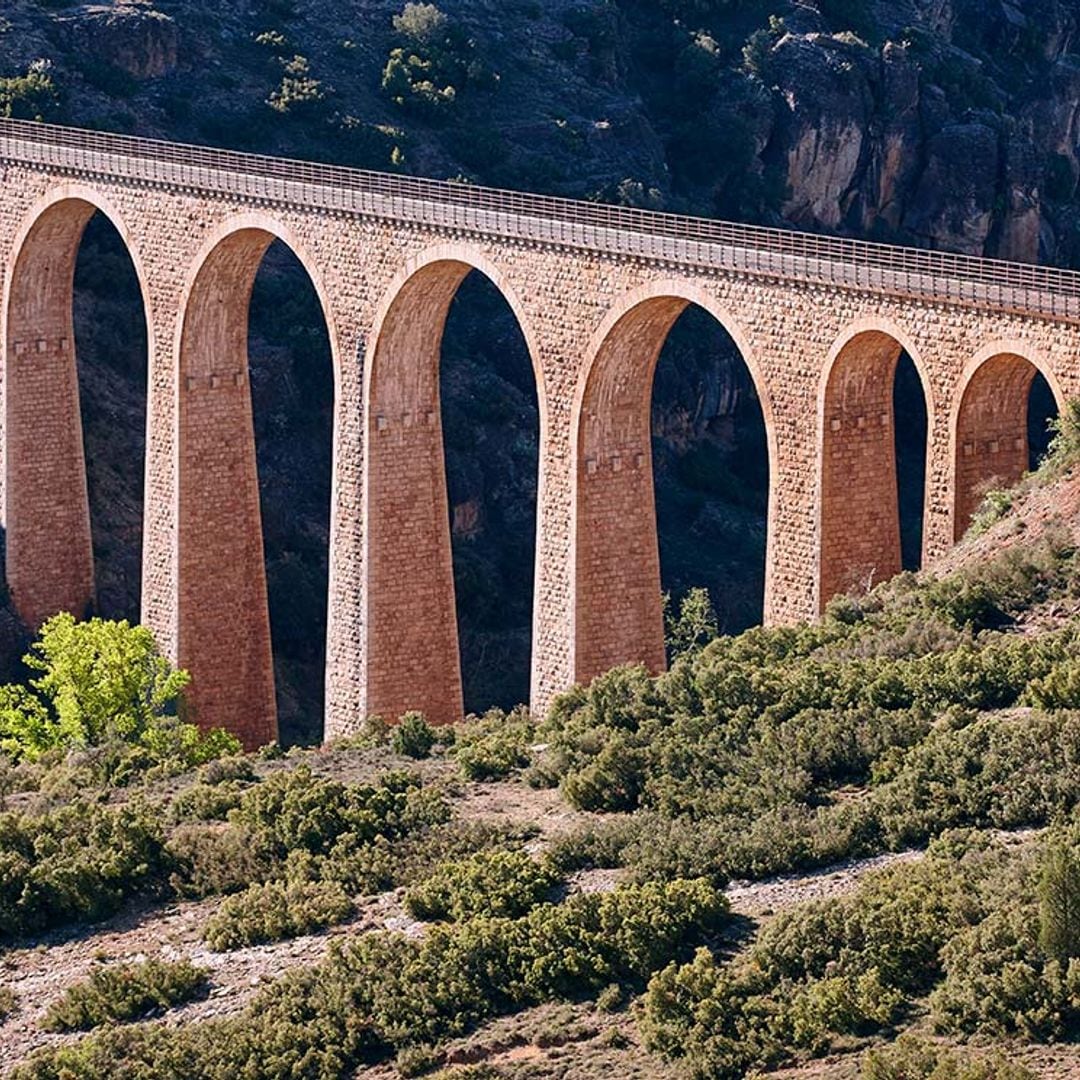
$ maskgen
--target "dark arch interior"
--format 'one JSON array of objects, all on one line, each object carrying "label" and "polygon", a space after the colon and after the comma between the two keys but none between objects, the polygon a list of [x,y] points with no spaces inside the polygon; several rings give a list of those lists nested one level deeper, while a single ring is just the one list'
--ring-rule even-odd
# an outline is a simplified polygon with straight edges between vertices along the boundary
[{"label": "dark arch interior", "polygon": [[1030,390],[1028,402],[1028,421],[1029,469],[1034,470],[1046,454],[1052,437],[1051,422],[1055,420],[1059,413],[1057,402],[1046,378],[1040,373],[1036,373]]},{"label": "dark arch interior", "polygon": [[138,622],[140,616],[147,379],[147,337],[146,316],[135,267],[120,234],[105,215],[97,212],[89,221],[82,238],[75,267],[73,312],[94,558],[97,612],[104,617]]},{"label": "dark arch interior", "polygon": [[450,305],[443,338],[439,378],[458,628],[466,711],[480,711],[492,706],[510,707],[529,699],[539,434],[539,418],[535,377],[525,339],[510,306],[487,276],[475,270],[466,277]]},{"label": "dark arch interior", "polygon": [[909,353],[901,352],[894,379],[893,397],[898,507],[900,526],[902,565],[905,570],[918,570],[922,562],[923,530],[926,472],[926,450],[928,430],[927,406],[921,379]]},{"label": "dark arch interior", "polygon": [[722,631],[734,633],[761,622],[763,613],[769,474],[767,435],[761,407],[751,375],[733,339],[716,319],[699,307],[691,306],[676,321],[660,353],[654,377],[651,409],[653,466],[663,590],[670,593],[675,604],[693,587],[707,587]]},{"label": "dark arch interior", "polygon": [[255,279],[249,311],[249,361],[280,739],[283,744],[309,744],[321,741],[325,696],[325,668],[334,391],[333,368],[328,331],[319,298],[303,265],[285,244],[276,240],[266,253]]}]

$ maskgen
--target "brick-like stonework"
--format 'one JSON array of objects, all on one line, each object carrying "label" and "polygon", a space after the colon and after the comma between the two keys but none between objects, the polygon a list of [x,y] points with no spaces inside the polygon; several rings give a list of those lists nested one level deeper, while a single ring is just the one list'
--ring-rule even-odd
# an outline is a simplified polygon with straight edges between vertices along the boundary
[{"label": "brick-like stonework", "polygon": [[474,268],[491,277],[518,317],[536,372],[541,428],[531,705],[540,710],[561,690],[618,662],[664,663],[648,416],[653,368],[670,326],[689,303],[711,312],[735,338],[758,388],[771,456],[765,618],[773,623],[815,615],[833,592],[879,579],[899,566],[891,379],[901,349],[911,356],[923,382],[929,420],[923,558],[938,556],[961,534],[983,485],[1015,478],[1026,460],[1025,400],[1036,370],[1047,378],[1059,402],[1080,391],[1080,279],[1061,273],[651,215],[0,121],[0,249],[3,253],[3,436],[0,440],[8,583],[19,611],[33,625],[56,610],[82,611],[93,602],[93,581],[71,318],[71,273],[83,227],[93,211],[106,213],[127,243],[142,287],[150,330],[142,616],[169,655],[193,671],[192,702],[201,723],[227,725],[251,745],[275,736],[272,667],[247,368],[247,303],[264,248],[276,237],[290,246],[312,277],[328,324],[336,387],[327,656],[327,737],[348,733],[365,715],[419,708],[439,722],[461,715],[461,691],[437,377],[442,326],[458,284]]}]

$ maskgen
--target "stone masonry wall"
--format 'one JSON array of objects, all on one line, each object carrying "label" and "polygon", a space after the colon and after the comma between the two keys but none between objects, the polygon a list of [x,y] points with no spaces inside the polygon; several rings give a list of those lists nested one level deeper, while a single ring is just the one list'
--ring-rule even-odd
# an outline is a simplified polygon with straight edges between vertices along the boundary
[{"label": "stone masonry wall", "polygon": [[[1061,400],[1080,392],[1077,327],[1064,321],[571,248],[246,197],[217,195],[104,176],[59,174],[45,167],[0,163],[0,248],[3,270],[4,525],[9,539],[63,530],[64,542],[32,570],[46,598],[24,609],[31,622],[93,594],[85,578],[85,491],[70,376],[23,379],[24,342],[57,342],[68,333],[63,288],[50,289],[44,308],[26,267],[63,258],[70,238],[33,225],[51,206],[93,207],[109,215],[128,245],[146,297],[150,343],[143,616],[169,655],[191,664],[201,723],[227,722],[251,744],[271,735],[274,721],[259,519],[250,454],[250,408],[242,334],[253,266],[271,237],[287,242],[308,270],[323,304],[334,356],[336,389],[327,658],[327,737],[347,733],[372,711],[391,718],[416,706],[445,721],[461,711],[436,371],[446,307],[465,271],[475,267],[491,277],[518,316],[536,370],[541,423],[531,705],[540,710],[575,680],[621,660],[663,664],[646,417],[653,362],[669,325],[685,303],[698,303],[719,318],[738,343],[758,388],[768,433],[771,471],[766,616],[773,623],[814,616],[842,578],[843,546],[856,536],[873,566],[891,565],[895,487],[859,463],[886,459],[851,449],[893,423],[886,388],[899,347],[910,353],[924,381],[929,419],[924,558],[950,547],[970,502],[957,499],[958,445],[991,435],[1000,447],[1021,437],[1015,408],[994,421],[959,404],[980,363],[1007,353],[1042,370]],[[68,467],[47,505],[20,498],[43,443]],[[879,362],[862,362],[852,384],[844,345],[869,331]],[[851,384],[861,388],[853,398],[833,391]],[[885,522],[880,538],[866,522]]]}]

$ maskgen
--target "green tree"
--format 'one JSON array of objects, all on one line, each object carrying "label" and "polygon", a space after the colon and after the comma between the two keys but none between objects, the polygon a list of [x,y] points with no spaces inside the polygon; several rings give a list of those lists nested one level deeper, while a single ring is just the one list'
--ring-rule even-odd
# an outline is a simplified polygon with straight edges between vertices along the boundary
[{"label": "green tree", "polygon": [[96,744],[109,734],[130,740],[144,731],[176,704],[190,677],[185,671],[175,670],[161,654],[148,628],[97,618],[81,623],[65,612],[47,621],[24,663],[42,674],[30,683],[51,706],[61,734],[68,742]]},{"label": "green tree", "polygon": [[677,615],[672,611],[670,595],[664,594],[665,638],[669,653],[672,659],[684,654],[696,652],[718,636],[719,632],[717,617],[707,589],[699,586],[689,590],[680,602]]},{"label": "green tree", "polygon": [[0,117],[42,121],[51,118],[59,107],[59,93],[52,77],[52,63],[47,60],[37,60],[31,63],[23,75],[0,77]]},{"label": "green tree", "polygon": [[1042,871],[1038,888],[1040,927],[1040,945],[1048,958],[1064,963],[1080,955],[1080,861],[1071,847],[1063,840],[1055,840],[1049,845],[1044,853]]},{"label": "green tree", "polygon": [[188,767],[240,749],[237,739],[218,730],[203,734],[193,725],[179,722],[174,715],[189,673],[174,668],[160,652],[149,629],[97,618],[79,623],[70,614],[62,613],[47,621],[23,662],[38,675],[26,685],[0,686],[0,751],[15,759],[34,758],[53,748],[92,746],[106,743],[137,744],[155,761],[170,761]]}]

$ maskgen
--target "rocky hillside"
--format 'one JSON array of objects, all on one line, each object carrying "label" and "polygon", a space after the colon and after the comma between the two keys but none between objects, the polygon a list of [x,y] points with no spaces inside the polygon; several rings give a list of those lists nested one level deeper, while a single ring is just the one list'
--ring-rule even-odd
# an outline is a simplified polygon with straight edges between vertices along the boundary
[{"label": "rocky hillside", "polygon": [[[0,30],[0,107],[75,123],[511,186],[856,234],[993,256],[1071,264],[1076,260],[1080,62],[1073,54],[1080,6],[1070,0],[801,0],[659,0],[442,0],[445,21],[393,20],[404,4],[377,0],[269,0],[225,5],[189,0],[70,5],[57,0],[8,0]],[[28,71],[39,87],[19,91]]]},{"label": "rocky hillside", "polygon": [[[1080,263],[1080,216],[1074,200],[1080,169],[1080,60],[1071,53],[1080,13],[1075,0],[799,0],[441,0],[438,7],[371,0],[266,0],[229,4],[177,0],[71,5],[55,0],[8,0],[0,17],[0,113],[439,177],[860,236],[978,254],[1070,265]],[[531,583],[518,569],[530,565],[535,493],[536,407],[527,358],[509,310],[479,281],[458,299],[446,339],[442,387],[468,704],[511,703],[526,693]],[[726,334],[691,311],[660,361],[654,403],[655,456],[665,585],[677,594],[698,583],[709,586],[724,629],[740,629],[760,616],[767,474],[760,417],[746,372]],[[324,608],[329,372],[319,315],[301,271],[282,254],[264,268],[253,312],[254,386],[280,696],[289,737],[316,737]],[[142,383],[137,296],[125,288],[122,250],[102,232],[83,252],[79,314],[102,608],[110,614],[137,612]],[[908,548],[918,550],[918,479],[905,488]],[[917,455],[917,425],[900,438]]]}]

